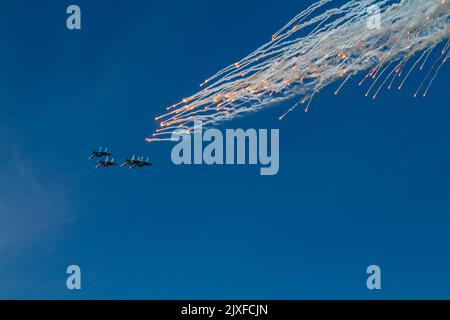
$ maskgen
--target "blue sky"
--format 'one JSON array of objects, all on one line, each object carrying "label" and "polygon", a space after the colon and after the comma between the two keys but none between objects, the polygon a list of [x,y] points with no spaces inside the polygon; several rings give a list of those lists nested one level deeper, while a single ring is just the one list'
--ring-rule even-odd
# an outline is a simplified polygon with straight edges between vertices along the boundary
[{"label": "blue sky", "polygon": [[[316,97],[307,115],[299,110],[280,122],[276,119],[289,105],[280,105],[223,125],[218,128],[280,128],[280,174],[263,178],[254,166],[174,166],[170,160],[171,143],[146,144],[144,140],[156,126],[154,116],[161,113],[165,107],[194,92],[205,78],[252,51],[312,1],[269,0],[187,1],[75,1],[82,9],[82,31],[71,32],[65,28],[67,1],[27,1],[0,2],[1,69],[0,88],[0,298],[33,298],[210,299],[449,298],[450,184],[449,68],[444,67],[426,100],[411,97],[422,76],[416,74],[403,92],[382,93],[375,102],[365,97],[355,78],[337,98],[331,87]],[[95,170],[87,158],[92,149],[106,144],[119,160],[134,153],[150,156],[155,166],[148,170]],[[372,263],[382,266],[382,292],[367,291],[365,268]],[[82,271],[82,290],[76,293],[65,288],[67,265],[78,264]]]}]

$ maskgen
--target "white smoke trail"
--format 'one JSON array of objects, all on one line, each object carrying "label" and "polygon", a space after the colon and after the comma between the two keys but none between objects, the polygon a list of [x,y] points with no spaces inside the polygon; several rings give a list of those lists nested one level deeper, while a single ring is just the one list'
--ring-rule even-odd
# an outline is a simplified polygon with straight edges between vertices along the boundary
[{"label": "white smoke trail", "polygon": [[[391,88],[398,81],[400,90],[411,73],[420,65],[420,69],[424,68],[434,49],[442,42],[448,40],[415,94],[416,97],[421,91],[426,95],[442,66],[449,57],[450,37],[450,0],[351,0],[340,7],[330,7],[331,0],[320,0],[299,14],[273,36],[272,40],[238,62],[220,71],[203,83],[204,89],[179,103],[169,107],[167,113],[156,118],[161,126],[148,141],[169,140],[172,132],[181,128],[192,132],[194,121],[202,121],[205,126],[232,119],[241,114],[258,110],[264,107],[293,98],[298,98],[298,102],[279,118],[281,119],[300,104],[305,104],[307,111],[312,98],[324,87],[340,79],[344,80],[336,90],[336,94],[351,77],[362,71],[368,71],[360,85],[369,80],[373,82],[365,95],[375,98],[383,87]],[[375,17],[369,8],[378,8],[381,19],[380,28],[368,28]],[[418,59],[407,67],[409,61],[417,55]]]}]

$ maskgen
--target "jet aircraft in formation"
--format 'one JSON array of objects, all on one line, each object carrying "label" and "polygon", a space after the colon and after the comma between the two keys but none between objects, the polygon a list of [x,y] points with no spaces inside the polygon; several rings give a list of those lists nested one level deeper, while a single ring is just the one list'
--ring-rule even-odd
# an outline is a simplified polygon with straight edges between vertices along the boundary
[{"label": "jet aircraft in formation", "polygon": [[[111,167],[118,166],[118,164],[114,162],[114,158],[109,159],[112,155],[106,147],[103,151],[101,146],[98,151],[92,151],[92,155],[88,158],[91,160],[95,158],[100,158],[95,168]],[[122,167],[127,167],[130,169],[147,167],[152,166],[152,162],[151,164],[148,157],[144,162],[144,157],[142,156],[136,158],[134,154],[131,159],[125,159],[124,163],[119,166]],[[107,157],[104,160],[103,157]]]}]

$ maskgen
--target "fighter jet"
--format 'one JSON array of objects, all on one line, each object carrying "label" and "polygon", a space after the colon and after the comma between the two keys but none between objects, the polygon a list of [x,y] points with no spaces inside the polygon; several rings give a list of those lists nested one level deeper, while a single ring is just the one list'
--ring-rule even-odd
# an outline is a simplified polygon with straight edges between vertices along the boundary
[{"label": "fighter jet", "polygon": [[147,167],[152,166],[152,163],[149,162],[149,158],[147,157],[145,161],[142,159],[144,159],[143,155],[142,157],[138,158],[136,165],[138,167]]},{"label": "fighter jet", "polygon": [[92,155],[89,158],[89,160],[91,160],[95,158],[100,158],[105,156],[110,157],[108,156],[112,156],[112,154],[108,152],[108,150],[106,147],[104,151],[102,151],[102,146],[101,148],[100,146],[99,151],[92,151]]},{"label": "fighter jet", "polygon": [[122,166],[120,167],[128,166],[130,170],[136,167],[145,167],[152,166],[152,164],[147,160],[150,158],[147,158],[145,162],[143,159],[145,158],[143,156],[139,157],[136,159],[134,155],[133,156],[131,159],[126,159],[124,163],[120,165]]},{"label": "fighter jet", "polygon": [[137,161],[138,161],[135,157],[135,155],[133,155],[131,159],[125,159],[125,161],[120,167],[128,166],[129,167],[136,166]]},{"label": "fighter jet", "polygon": [[114,162],[114,158],[113,157],[110,161],[108,157],[104,160],[100,160],[95,168],[108,167],[117,166],[117,163]]}]

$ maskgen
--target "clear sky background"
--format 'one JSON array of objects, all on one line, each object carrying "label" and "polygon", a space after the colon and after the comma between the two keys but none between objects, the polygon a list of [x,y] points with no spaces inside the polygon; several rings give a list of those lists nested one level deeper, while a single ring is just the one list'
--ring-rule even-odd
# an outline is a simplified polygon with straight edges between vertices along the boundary
[{"label": "clear sky background", "polygon": [[[427,99],[412,99],[412,95],[424,74],[416,74],[403,91],[383,92],[375,102],[365,97],[356,77],[336,98],[333,85],[316,97],[307,115],[299,109],[280,123],[276,118],[291,105],[278,105],[218,128],[280,128],[280,171],[277,176],[263,177],[256,166],[174,166],[170,159],[171,143],[147,144],[144,140],[157,125],[153,119],[166,107],[195,92],[204,79],[268,41],[275,31],[314,1],[269,0],[111,1],[29,1],[1,1],[0,7],[0,298],[91,298],[184,299],[425,298],[450,298],[449,226],[450,222],[450,151],[449,66],[444,66]],[[154,167],[145,170],[94,170],[95,163],[87,160],[91,150],[107,145],[119,161],[135,153],[151,157]],[[367,291],[365,268],[372,263],[382,266],[382,292]],[[77,263],[82,269],[82,291],[76,292],[66,290],[66,266]],[[65,26],[67,5],[78,4],[82,11],[82,31],[68,31]]]}]

